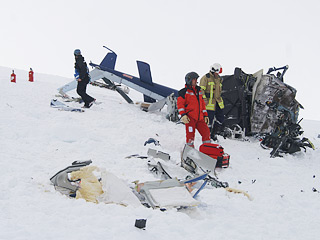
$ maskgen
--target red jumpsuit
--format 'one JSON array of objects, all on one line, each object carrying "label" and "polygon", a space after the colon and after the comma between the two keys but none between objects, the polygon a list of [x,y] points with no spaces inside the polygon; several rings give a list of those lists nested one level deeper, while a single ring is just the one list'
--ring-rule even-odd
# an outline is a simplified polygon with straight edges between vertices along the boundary
[{"label": "red jumpsuit", "polygon": [[182,116],[186,115],[190,118],[190,122],[184,126],[186,126],[186,142],[190,147],[194,147],[195,128],[196,128],[202,137],[202,143],[210,143],[210,130],[205,122],[204,117],[208,116],[205,103],[202,96],[202,92],[200,86],[191,87],[193,86],[187,86],[179,91],[179,96],[177,100],[177,105],[179,113]]},{"label": "red jumpsuit", "polygon": [[33,73],[34,75],[34,73],[32,69],[30,69],[29,74],[29,81],[32,82],[34,81]]}]

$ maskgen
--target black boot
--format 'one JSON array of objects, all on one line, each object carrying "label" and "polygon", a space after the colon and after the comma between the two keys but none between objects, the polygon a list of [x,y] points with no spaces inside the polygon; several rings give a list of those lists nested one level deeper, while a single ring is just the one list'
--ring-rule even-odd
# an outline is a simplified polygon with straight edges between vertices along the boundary
[{"label": "black boot", "polygon": [[211,134],[211,136],[210,136],[213,141],[217,141],[218,140],[216,135],[215,134]]},{"label": "black boot", "polygon": [[211,127],[210,132],[210,137],[213,141],[217,141],[217,137],[215,133],[216,132],[215,125],[217,124],[215,124]]}]

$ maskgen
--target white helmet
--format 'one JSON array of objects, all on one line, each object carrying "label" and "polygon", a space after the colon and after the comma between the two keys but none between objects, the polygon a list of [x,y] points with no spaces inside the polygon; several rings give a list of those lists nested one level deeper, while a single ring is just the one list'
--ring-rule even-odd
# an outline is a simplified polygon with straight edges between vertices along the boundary
[{"label": "white helmet", "polygon": [[214,73],[215,72],[219,74],[222,73],[222,68],[220,64],[218,63],[216,63],[210,66],[210,72]]}]

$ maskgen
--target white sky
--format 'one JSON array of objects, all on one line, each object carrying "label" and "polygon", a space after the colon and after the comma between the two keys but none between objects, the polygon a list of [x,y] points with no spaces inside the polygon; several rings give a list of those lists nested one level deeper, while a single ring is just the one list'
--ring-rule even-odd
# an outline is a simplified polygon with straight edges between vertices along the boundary
[{"label": "white sky", "polygon": [[118,54],[116,69],[137,76],[136,60],[148,62],[151,66],[152,77],[155,82],[179,89],[183,87],[185,74],[190,71],[196,71],[201,76],[207,72],[210,65],[216,62],[221,64],[225,75],[233,74],[234,67],[241,67],[246,73],[253,73],[262,68],[266,72],[269,67],[290,65],[284,81],[299,90],[297,98],[306,109],[300,112],[303,118],[320,120],[320,114],[318,110],[319,78],[320,35],[319,31],[320,17],[320,0],[270,0],[266,1],[244,0],[217,1],[213,0],[164,0],[160,1],[144,0],[100,0],[85,1],[81,0],[57,0],[53,1],[41,0],[1,0],[0,19],[1,42],[0,47],[0,66],[28,70],[31,66],[34,71],[73,78],[74,67],[73,49],[80,48],[87,62],[99,63],[108,51],[101,46],[106,45]]}]

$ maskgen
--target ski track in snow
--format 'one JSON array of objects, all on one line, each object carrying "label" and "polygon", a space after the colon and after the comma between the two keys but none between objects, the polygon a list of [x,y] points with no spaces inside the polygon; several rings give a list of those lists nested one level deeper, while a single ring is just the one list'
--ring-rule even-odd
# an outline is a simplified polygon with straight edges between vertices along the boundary
[{"label": "ski track in snow", "polygon": [[[92,165],[105,168],[131,186],[134,180],[145,181],[158,179],[147,169],[147,159],[124,158],[132,154],[146,155],[149,147],[171,154],[171,161],[164,163],[170,167],[170,174],[184,175],[184,170],[179,167],[181,153],[185,140],[185,127],[165,120],[165,112],[147,113],[140,110],[138,106],[128,104],[116,92],[88,85],[87,92],[103,104],[94,106],[83,113],[59,111],[49,106],[51,100],[57,93],[56,89],[72,79],[35,73],[35,82],[31,83],[27,81],[27,72],[16,70],[17,83],[10,83],[11,69],[0,67],[1,92],[0,99],[0,171],[2,183],[0,187],[0,239],[160,239],[268,239],[316,239],[319,234],[320,217],[317,212],[320,207],[320,192],[312,192],[313,188],[320,190],[319,137],[320,122],[303,120],[301,124],[307,137],[314,143],[316,150],[309,150],[292,155],[286,155],[282,158],[269,158],[270,151],[262,149],[256,139],[245,142],[219,138],[220,143],[231,156],[229,169],[218,170],[218,176],[220,180],[229,182],[230,187],[244,190],[254,198],[250,202],[244,195],[226,192],[225,190],[206,187],[199,195],[200,206],[183,210],[170,209],[164,212],[143,207],[134,208],[111,204],[96,204],[74,199],[70,199],[56,191],[49,180],[56,172],[70,165],[75,160],[93,160]],[[146,231],[134,227],[135,219],[147,218]],[[158,139],[162,146],[143,145],[150,137]],[[133,92],[128,95],[139,102],[143,98],[140,94]],[[201,144],[201,136],[196,134],[196,148]],[[70,106],[80,107],[79,103],[66,103]],[[70,94],[77,97],[75,90]]]}]

